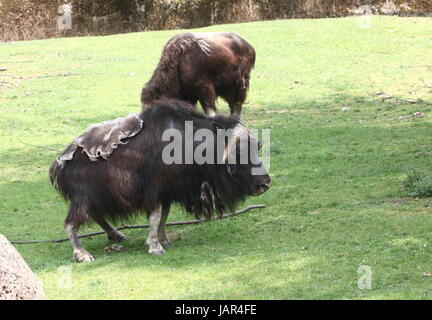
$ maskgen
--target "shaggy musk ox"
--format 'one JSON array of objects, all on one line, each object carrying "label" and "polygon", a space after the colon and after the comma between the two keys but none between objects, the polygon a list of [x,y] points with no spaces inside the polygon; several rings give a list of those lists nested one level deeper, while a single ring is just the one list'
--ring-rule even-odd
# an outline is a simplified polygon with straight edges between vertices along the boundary
[{"label": "shaggy musk ox", "polygon": [[[162,254],[170,242],[167,238],[164,229],[171,203],[180,203],[188,212],[209,217],[213,211],[220,213],[232,209],[247,196],[261,194],[271,186],[270,178],[264,169],[259,175],[252,175],[252,169],[261,168],[257,148],[250,147],[247,161],[233,163],[230,159],[236,159],[244,154],[239,145],[243,142],[251,146],[257,143],[256,139],[249,134],[249,130],[243,126],[237,116],[227,116],[217,115],[209,117],[197,111],[188,103],[174,100],[154,101],[140,113],[90,127],[87,132],[75,139],[51,165],[49,174],[52,183],[59,192],[70,204],[65,226],[73,247],[73,254],[76,261],[92,261],[93,257],[81,246],[77,233],[81,225],[87,222],[94,221],[102,227],[111,241],[120,241],[125,239],[124,235],[109,225],[107,221],[117,222],[126,220],[134,214],[146,213],[149,219],[150,229],[146,243],[151,254]],[[194,152],[205,143],[210,143],[208,150],[213,150],[213,160],[203,164],[198,164],[194,156],[189,165],[185,158],[189,155],[183,151],[188,147],[186,123],[193,126],[193,132],[205,131],[216,141],[222,141],[221,147],[207,138],[189,144]],[[168,164],[163,156],[168,146],[172,145],[175,137],[163,138],[168,129],[179,132],[181,136],[180,150],[182,150],[181,161]],[[228,129],[229,134],[220,129]]]},{"label": "shaggy musk ox", "polygon": [[216,110],[215,101],[220,95],[229,105],[231,114],[241,115],[242,106],[245,101],[249,84],[250,74],[255,62],[255,49],[237,34],[228,32],[221,33],[217,32],[207,33],[186,33],[178,35],[169,40],[164,48],[158,65],[151,79],[142,90],[141,99],[143,106],[156,99],[171,98],[187,101],[195,105],[199,101],[207,115],[214,115]]}]

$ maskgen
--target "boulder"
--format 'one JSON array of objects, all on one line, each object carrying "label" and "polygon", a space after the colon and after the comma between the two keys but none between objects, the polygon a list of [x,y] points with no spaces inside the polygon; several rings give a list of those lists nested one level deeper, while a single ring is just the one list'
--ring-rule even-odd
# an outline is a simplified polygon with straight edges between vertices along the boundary
[{"label": "boulder", "polygon": [[9,241],[4,236],[0,234],[0,300],[19,300],[44,299],[45,294],[41,283],[32,271],[19,253]]}]

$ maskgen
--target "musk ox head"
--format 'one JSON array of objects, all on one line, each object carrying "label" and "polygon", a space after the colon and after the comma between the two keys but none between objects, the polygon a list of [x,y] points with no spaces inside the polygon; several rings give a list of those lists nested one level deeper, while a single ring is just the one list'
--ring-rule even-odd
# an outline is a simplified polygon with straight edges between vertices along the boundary
[{"label": "musk ox head", "polygon": [[226,209],[234,209],[237,203],[243,200],[247,196],[257,196],[268,190],[271,186],[271,180],[259,156],[259,151],[262,146],[246,127],[237,119],[234,123],[225,123],[222,126],[223,121],[217,121],[212,124],[216,131],[217,147],[216,149],[218,168],[221,164],[223,172],[217,171],[216,174],[222,183],[215,183],[214,179],[202,183],[200,196],[202,211],[197,214],[197,218],[202,215],[206,219],[210,219],[212,212],[216,211],[220,217]]},{"label": "musk ox head", "polygon": [[242,187],[247,189],[247,194],[256,196],[261,194],[268,190],[271,186],[271,180],[266,169],[265,169],[259,156],[259,151],[262,146],[259,142],[241,122],[238,122],[234,128],[225,131],[225,147],[223,153],[222,160],[226,167],[229,175],[235,180],[242,184]]}]

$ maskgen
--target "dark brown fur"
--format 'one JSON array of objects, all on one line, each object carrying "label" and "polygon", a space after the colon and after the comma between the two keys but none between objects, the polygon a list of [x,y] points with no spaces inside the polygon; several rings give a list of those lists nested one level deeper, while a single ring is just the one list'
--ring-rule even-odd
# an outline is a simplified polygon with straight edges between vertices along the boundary
[{"label": "dark brown fur", "polygon": [[143,106],[156,99],[169,98],[184,100],[194,105],[199,101],[204,110],[208,114],[216,111],[215,100],[221,96],[229,105],[231,114],[241,115],[242,106],[245,101],[249,85],[250,74],[255,62],[255,49],[237,34],[225,32],[226,33],[206,33],[202,34],[184,33],[170,39],[163,49],[159,64],[154,72],[152,77],[142,90],[141,99]]},{"label": "dark brown fur", "polygon": [[230,173],[226,164],[165,164],[162,159],[163,148],[169,143],[162,141],[162,133],[169,128],[175,128],[181,131],[184,137],[184,121],[193,121],[194,131],[203,128],[211,129],[216,136],[216,128],[222,127],[226,129],[232,128],[239,124],[239,119],[235,116],[222,116],[208,117],[197,111],[189,103],[178,101],[159,101],[144,109],[139,116],[144,122],[143,127],[135,136],[127,139],[127,143],[119,145],[108,159],[100,158],[93,162],[79,147],[71,159],[65,162],[63,166],[54,160],[49,173],[51,181],[62,196],[70,203],[69,212],[64,223],[74,246],[77,261],[91,261],[92,257],[82,248],[76,235],[80,225],[94,220],[107,231],[109,238],[119,238],[118,232],[110,227],[105,220],[116,221],[127,220],[130,216],[143,212],[149,215],[161,205],[167,216],[171,202],[178,202],[189,212],[194,213],[198,216],[203,214],[208,216],[213,204],[208,200],[213,193],[217,197],[213,206],[218,213],[227,209],[232,209],[248,195],[256,195],[262,186],[267,188],[271,185],[269,175],[255,176],[251,175],[252,164],[238,164],[235,173]]}]

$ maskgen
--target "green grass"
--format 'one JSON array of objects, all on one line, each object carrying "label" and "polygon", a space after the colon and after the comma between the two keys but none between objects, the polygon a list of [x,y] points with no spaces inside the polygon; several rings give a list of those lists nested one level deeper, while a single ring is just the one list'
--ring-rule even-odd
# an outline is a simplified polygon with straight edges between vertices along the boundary
[{"label": "green grass", "polygon": [[[92,265],[72,263],[70,243],[17,246],[19,251],[43,282],[48,298],[113,299],[271,299],[430,299],[432,295],[432,278],[421,275],[432,272],[432,198],[411,199],[402,186],[407,172],[414,167],[430,173],[432,169],[432,106],[401,103],[394,100],[382,101],[372,93],[383,92],[399,97],[432,101],[432,70],[430,66],[432,53],[432,19],[425,18],[373,17],[371,29],[359,29],[357,18],[310,20],[286,20],[214,26],[203,30],[238,32],[256,48],[257,60],[247,104],[244,108],[244,122],[251,128],[271,128],[271,175],[274,186],[262,196],[248,199],[246,204],[265,203],[267,208],[226,220],[191,226],[171,227],[168,232],[175,244],[164,256],[149,256],[143,244],[148,230],[127,231],[129,239],[122,252],[103,252],[108,240],[103,236],[83,240],[83,244],[97,259]],[[97,37],[58,39],[0,44],[0,64],[10,69],[0,74],[0,231],[11,240],[50,239],[64,236],[62,224],[67,208],[48,181],[47,169],[58,153],[22,144],[17,139],[29,144],[62,149],[91,124],[136,112],[140,109],[139,92],[156,65],[163,45],[178,30]],[[372,290],[360,290],[357,285],[359,265],[371,266],[373,275]],[[60,266],[71,267],[73,285],[72,289],[63,289],[57,284],[64,274]],[[33,75],[57,74],[62,72],[94,73],[90,76],[27,78]],[[170,216],[169,221],[189,218],[175,207]],[[219,110],[227,113],[228,107],[220,101]],[[417,111],[424,112],[424,117],[409,117]],[[94,226],[83,228],[83,232],[100,230]]]},{"label": "green grass", "polygon": [[432,197],[432,175],[424,174],[426,173],[413,169],[407,176],[404,182],[404,186],[411,196],[423,198]]}]

